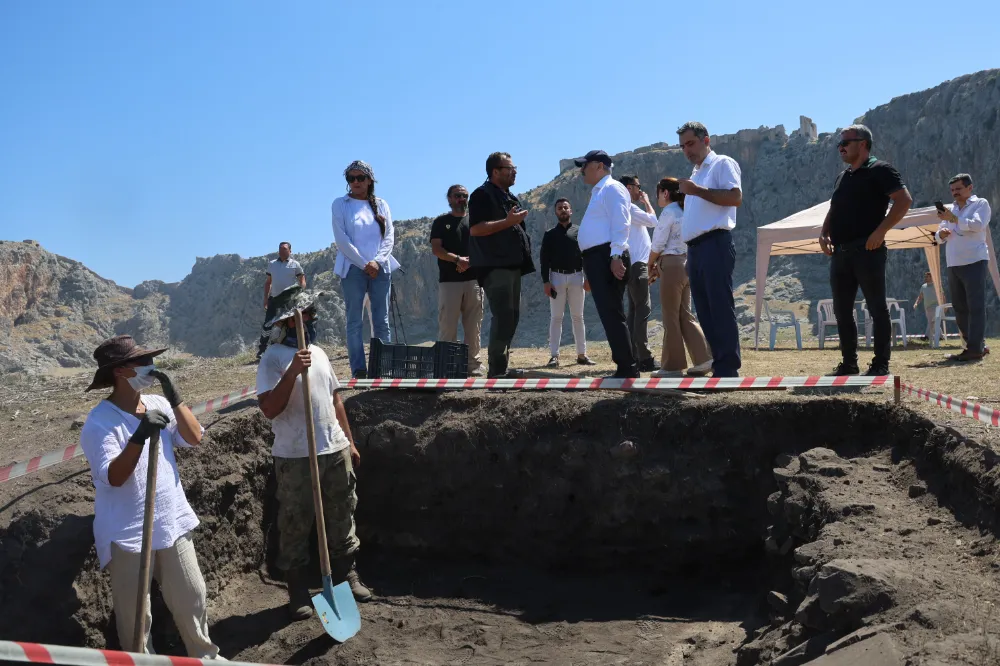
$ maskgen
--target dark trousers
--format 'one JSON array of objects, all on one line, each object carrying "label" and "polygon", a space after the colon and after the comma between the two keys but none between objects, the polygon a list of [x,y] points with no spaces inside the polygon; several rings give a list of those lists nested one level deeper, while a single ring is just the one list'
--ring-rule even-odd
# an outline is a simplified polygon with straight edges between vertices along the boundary
[{"label": "dark trousers", "polygon": [[955,313],[956,322],[969,351],[976,353],[982,353],[984,349],[986,302],[987,261],[983,260],[972,264],[950,267],[948,269],[951,300]]},{"label": "dark trousers", "polygon": [[492,268],[488,272],[481,282],[490,307],[491,315],[491,323],[488,347],[488,377],[494,377],[506,374],[508,370],[509,350],[519,322],[521,283],[521,268]]},{"label": "dark trousers", "polygon": [[631,336],[634,357],[639,363],[653,358],[648,346],[648,321],[651,311],[647,262],[635,262],[629,267],[627,288],[628,294],[628,302],[627,323]]},{"label": "dark trousers", "polygon": [[626,275],[620,280],[611,272],[611,248],[609,243],[588,249],[582,253],[584,270],[591,289],[591,293],[610,346],[613,360],[617,367],[617,375],[638,376],[637,364],[633,354],[631,338],[623,306],[623,297],[626,291],[629,276],[630,260],[627,252],[623,255],[622,260],[626,268]]},{"label": "dark trousers", "polygon": [[689,242],[686,268],[690,284],[691,294],[699,321],[713,355],[713,377],[736,377],[741,366],[740,340],[733,293],[733,274],[735,263],[735,248],[730,231],[713,231]]},{"label": "dark trousers", "polygon": [[887,249],[885,245],[874,251],[866,250],[863,245],[857,248],[835,249],[830,265],[830,280],[834,311],[837,321],[842,357],[846,363],[857,364],[858,331],[855,315],[855,301],[859,286],[866,301],[866,305],[874,324],[873,340],[875,361],[888,363],[891,355],[891,325],[886,299],[885,276],[887,256]]},{"label": "dark trousers", "polygon": [[259,359],[266,349],[272,327],[265,325],[269,320],[275,316],[277,302],[275,298],[269,298],[259,343],[259,347],[257,355]]}]

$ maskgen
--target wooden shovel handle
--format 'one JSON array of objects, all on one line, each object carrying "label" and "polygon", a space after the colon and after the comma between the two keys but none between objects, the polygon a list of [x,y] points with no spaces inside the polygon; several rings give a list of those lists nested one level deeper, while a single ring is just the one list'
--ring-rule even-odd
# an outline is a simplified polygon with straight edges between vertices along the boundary
[{"label": "wooden shovel handle", "polygon": [[[332,574],[328,549],[322,501],[322,492],[320,486],[318,460],[308,372],[306,367],[301,376],[301,380],[304,399],[306,423],[306,430],[310,463],[310,471],[320,557],[321,573],[324,577],[328,577]],[[303,319],[301,311],[296,310],[294,317],[298,348],[300,350],[307,349]]]},{"label": "wooden shovel handle", "polygon": [[159,456],[160,434],[157,430],[150,438],[148,446],[148,456],[141,553],[133,641],[133,652],[141,654],[145,652],[146,615],[150,583],[150,573],[152,553],[151,542],[154,514],[158,460]]}]

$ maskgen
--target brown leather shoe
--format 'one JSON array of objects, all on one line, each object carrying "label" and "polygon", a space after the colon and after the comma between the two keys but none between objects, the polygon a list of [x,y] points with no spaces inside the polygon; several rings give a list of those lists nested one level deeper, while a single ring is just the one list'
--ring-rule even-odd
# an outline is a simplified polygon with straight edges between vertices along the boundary
[{"label": "brown leather shoe", "polygon": [[971,362],[983,360],[984,354],[982,353],[977,353],[973,352],[968,349],[966,349],[959,354],[950,356],[950,360],[957,362]]}]

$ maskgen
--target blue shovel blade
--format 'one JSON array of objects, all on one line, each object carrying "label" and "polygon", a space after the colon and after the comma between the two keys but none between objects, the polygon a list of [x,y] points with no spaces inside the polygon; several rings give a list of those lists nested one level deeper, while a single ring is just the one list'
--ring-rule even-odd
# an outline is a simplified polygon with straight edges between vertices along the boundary
[{"label": "blue shovel blade", "polygon": [[361,618],[359,610],[348,582],[343,582],[333,587],[330,576],[323,576],[323,592],[312,597],[312,601],[317,614],[321,621],[326,632],[337,641],[342,643],[353,636],[359,631],[361,624]]}]

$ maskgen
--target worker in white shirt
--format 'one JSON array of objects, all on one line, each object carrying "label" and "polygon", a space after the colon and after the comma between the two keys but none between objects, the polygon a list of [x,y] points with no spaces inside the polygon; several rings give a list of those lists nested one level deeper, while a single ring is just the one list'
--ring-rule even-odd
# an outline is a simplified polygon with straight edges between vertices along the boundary
[{"label": "worker in white shirt", "polygon": [[736,210],[742,203],[740,167],[733,158],[716,154],[711,147],[707,128],[699,122],[687,122],[677,130],[680,145],[686,157],[694,166],[691,178],[679,181],[679,191],[687,196],[682,224],[682,238],[688,247],[687,266],[692,296],[697,314],[713,354],[713,377],[736,377],[741,366],[739,332],[733,294],[733,272],[735,264],[735,248],[731,232],[736,222]]},{"label": "worker in white shirt", "polygon": [[291,258],[291,244],[287,241],[279,242],[278,253],[278,258],[270,261],[266,270],[266,278],[264,286],[264,305],[265,313],[264,324],[258,347],[257,357],[259,361],[267,346],[271,328],[266,325],[274,316],[274,312],[271,306],[273,296],[296,284],[305,289],[306,284],[305,275],[302,267],[296,260]]},{"label": "worker in white shirt", "polygon": [[646,193],[641,190],[641,184],[638,175],[625,175],[618,181],[627,188],[632,202],[630,209],[630,226],[628,240],[631,263],[627,288],[628,298],[627,322],[631,335],[633,350],[640,372],[654,372],[660,369],[649,348],[647,327],[651,309],[648,264],[651,247],[651,241],[647,228],[655,228],[657,221],[655,212]]},{"label": "worker in white shirt", "polygon": [[578,241],[583,259],[584,271],[611,349],[612,359],[617,367],[614,378],[636,378],[640,376],[633,351],[630,333],[623,308],[623,299],[628,281],[630,262],[628,241],[632,203],[627,188],[611,177],[613,162],[604,150],[592,150],[582,157],[575,159],[575,164],[580,167],[584,182],[593,187],[589,203],[579,227]]},{"label": "worker in white shirt", "polygon": [[955,176],[949,181],[951,193],[955,202],[948,210],[938,201],[938,216],[942,221],[936,234],[937,239],[945,244],[945,250],[952,304],[959,329],[967,347],[959,354],[952,356],[951,360],[965,362],[981,360],[988,351],[984,345],[986,308],[986,286],[989,258],[989,252],[986,237],[991,216],[991,209],[988,201],[973,194],[973,182],[970,175],[963,173]]}]

